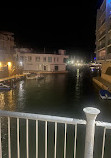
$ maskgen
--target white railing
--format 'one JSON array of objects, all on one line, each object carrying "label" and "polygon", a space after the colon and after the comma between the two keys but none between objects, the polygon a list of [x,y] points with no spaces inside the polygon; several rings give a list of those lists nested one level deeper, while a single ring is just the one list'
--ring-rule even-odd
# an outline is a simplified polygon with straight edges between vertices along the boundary
[{"label": "white railing", "polygon": [[95,129],[95,125],[98,126],[100,126],[104,128],[103,138],[102,153],[102,158],[104,157],[105,138],[106,133],[106,129],[111,129],[111,123],[108,123],[96,121],[95,120],[97,116],[100,112],[98,109],[90,107],[83,109],[86,115],[87,120],[82,120],[70,118],[60,117],[46,115],[42,115],[25,113],[14,112],[4,111],[0,111],[0,154],[0,158],[4,157],[3,156],[2,153],[2,138],[1,134],[2,128],[1,124],[2,124],[1,120],[3,120],[1,118],[4,117],[8,118],[8,158],[11,158],[11,131],[10,133],[11,127],[11,118],[16,118],[17,126],[17,158],[20,158],[20,119],[25,119],[26,123],[26,157],[29,158],[29,120],[33,120],[35,121],[36,129],[35,127],[36,133],[36,137],[35,141],[36,145],[36,158],[39,158],[38,149],[39,145],[38,142],[38,122],[41,121],[45,122],[45,145],[44,143],[45,149],[45,153],[44,157],[47,158],[48,156],[47,152],[48,150],[48,142],[47,138],[48,134],[48,122],[52,122],[55,124],[55,128],[54,141],[55,142],[54,147],[54,158],[58,157],[57,156],[57,139],[58,131],[57,133],[58,123],[63,124],[65,125],[64,132],[64,158],[66,158],[67,140],[66,138],[67,134],[67,125],[73,125],[75,126],[74,146],[73,152],[74,158],[76,158],[77,139],[77,127],[79,124],[84,125],[86,125],[86,130],[85,147],[84,158],[93,158],[94,142]]}]

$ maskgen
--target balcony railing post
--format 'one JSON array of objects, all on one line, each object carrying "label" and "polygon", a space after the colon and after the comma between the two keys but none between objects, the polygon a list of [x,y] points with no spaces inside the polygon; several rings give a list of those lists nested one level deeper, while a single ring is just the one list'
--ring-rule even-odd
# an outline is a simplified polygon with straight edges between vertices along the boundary
[{"label": "balcony railing post", "polygon": [[84,158],[93,158],[93,154],[94,142],[95,128],[95,120],[97,116],[100,112],[101,111],[95,108],[89,107],[86,108],[84,108],[83,111],[85,112],[87,121],[86,122],[86,132],[85,145],[85,149]]},{"label": "balcony railing post", "polygon": [[2,143],[1,130],[1,116],[0,118],[0,158],[2,158]]}]

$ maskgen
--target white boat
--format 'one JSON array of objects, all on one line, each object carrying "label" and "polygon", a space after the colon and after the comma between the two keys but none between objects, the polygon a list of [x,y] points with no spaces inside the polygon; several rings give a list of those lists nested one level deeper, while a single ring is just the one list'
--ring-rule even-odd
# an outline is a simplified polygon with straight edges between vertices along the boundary
[{"label": "white boat", "polygon": [[31,75],[33,76],[29,75],[31,76],[26,75],[26,79],[43,79],[45,77],[43,75],[39,74],[35,75]]},{"label": "white boat", "polygon": [[10,86],[6,85],[5,85],[2,83],[0,83],[0,90],[10,90],[12,88]]},{"label": "white boat", "polygon": [[37,79],[37,76],[26,76],[26,79]]},{"label": "white boat", "polygon": [[40,79],[44,79],[44,76],[42,74],[38,74],[37,77],[38,81]]}]

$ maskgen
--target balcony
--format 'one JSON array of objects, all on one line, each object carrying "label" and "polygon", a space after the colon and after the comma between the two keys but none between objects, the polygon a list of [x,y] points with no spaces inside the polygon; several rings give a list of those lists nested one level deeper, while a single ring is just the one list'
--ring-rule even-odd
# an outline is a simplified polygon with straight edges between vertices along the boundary
[{"label": "balcony", "polygon": [[101,23],[102,26],[105,22],[105,18]]},{"label": "balcony", "polygon": [[108,29],[110,32],[111,30],[111,24]]},{"label": "balcony", "polygon": [[101,32],[103,33],[99,35],[99,40],[106,35],[106,31],[103,31],[105,32]]},{"label": "balcony", "polygon": [[6,50],[2,49],[0,49],[0,54],[5,54],[6,52]]},{"label": "balcony", "polygon": [[97,60],[105,60],[105,56],[100,56],[102,57],[97,57]]},{"label": "balcony", "polygon": [[101,30],[103,27],[106,28],[106,21],[105,18],[102,22],[98,21],[97,26],[97,32]]},{"label": "balcony", "polygon": [[111,52],[109,54],[108,53],[106,57],[107,61],[109,59],[111,59]]},{"label": "balcony", "polygon": [[108,45],[111,45],[111,39],[108,40]]},{"label": "balcony", "polygon": [[98,50],[100,50],[104,48],[105,48],[105,43],[101,44],[103,45],[98,46]]},{"label": "balcony", "polygon": [[[72,149],[73,151],[73,157],[76,158],[77,148],[77,138],[79,139],[83,137],[85,141],[85,145],[83,146],[84,150],[84,158],[93,158],[93,150],[97,148],[92,147],[95,145],[94,141],[95,133],[95,129],[98,130],[98,127],[102,132],[103,130],[103,139],[101,136],[102,142],[102,147],[101,145],[102,153],[101,151],[102,158],[104,157],[104,151],[105,147],[106,135],[110,132],[111,128],[111,123],[96,121],[95,120],[97,116],[100,112],[98,109],[91,107],[87,107],[89,108],[84,108],[83,110],[86,116],[86,120],[82,120],[71,118],[59,117],[55,116],[43,115],[34,114],[26,113],[13,112],[5,111],[0,111],[0,158],[4,157],[3,156],[3,148],[7,149],[7,151],[8,155],[4,154],[6,155],[4,156],[9,158],[13,157],[12,152],[13,148],[12,147],[12,141],[14,133],[16,132],[16,139],[14,140],[14,144],[17,148],[14,152],[16,158],[25,157],[24,155],[21,155],[20,131],[23,130],[24,126],[26,126],[25,131],[26,132],[22,135],[25,137],[25,146],[26,150],[23,151],[26,152],[26,158],[29,158],[30,152],[30,148],[33,148],[33,146],[30,146],[29,137],[31,132],[33,133],[33,137],[30,139],[36,138],[34,139],[35,143],[33,145],[35,144],[35,150],[33,150],[31,157],[39,158],[43,157],[47,158],[48,156],[48,152],[52,152],[50,150],[54,150],[53,156],[52,157],[56,158],[58,152],[61,152],[58,148],[59,143],[57,138],[60,131],[59,129],[59,125],[63,125],[64,131],[63,137],[59,138],[63,141],[63,149],[61,157],[62,157],[66,158],[67,154],[67,148],[70,148],[70,153]],[[69,125],[74,127],[74,133],[73,131],[74,137],[73,146],[70,146],[67,135],[69,127]],[[8,120],[4,127],[7,127],[7,134],[8,138],[6,140],[8,145],[8,149],[6,146],[4,146],[3,139],[5,136],[4,132],[2,128],[4,119]],[[78,127],[79,125],[83,125],[81,127],[85,126],[86,127],[86,131],[85,138],[83,134],[80,138],[77,137],[78,133],[79,128]],[[39,150],[39,144],[40,138],[39,140],[40,135],[44,136],[44,145],[42,146],[42,150]],[[32,128],[29,132],[29,123],[30,121],[34,123],[35,125],[35,133]],[[43,121],[42,133],[39,133],[39,123]],[[50,142],[48,138],[49,134],[55,139]],[[49,123],[51,123],[50,126],[54,126],[54,130],[49,131]],[[15,126],[11,126],[13,122],[12,118],[13,119],[16,121]],[[12,136],[11,130],[15,127],[15,131]],[[51,149],[49,150],[49,143],[51,143]],[[23,127],[22,122],[24,122],[25,120],[25,123]],[[69,136],[73,137],[73,134]]]}]

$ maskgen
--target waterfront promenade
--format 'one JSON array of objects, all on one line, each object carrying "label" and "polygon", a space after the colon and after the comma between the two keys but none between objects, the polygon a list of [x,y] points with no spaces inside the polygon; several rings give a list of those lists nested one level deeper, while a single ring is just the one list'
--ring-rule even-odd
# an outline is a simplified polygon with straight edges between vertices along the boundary
[{"label": "waterfront promenade", "polygon": [[93,80],[93,82],[97,84],[100,88],[107,90],[110,92],[111,92],[111,83],[110,83],[102,78],[100,77],[94,77]]},{"label": "waterfront promenade", "polygon": [[22,74],[20,75],[14,75],[9,77],[1,78],[0,81],[1,82],[7,81],[13,79],[19,79],[20,77],[24,77],[26,75]]}]

